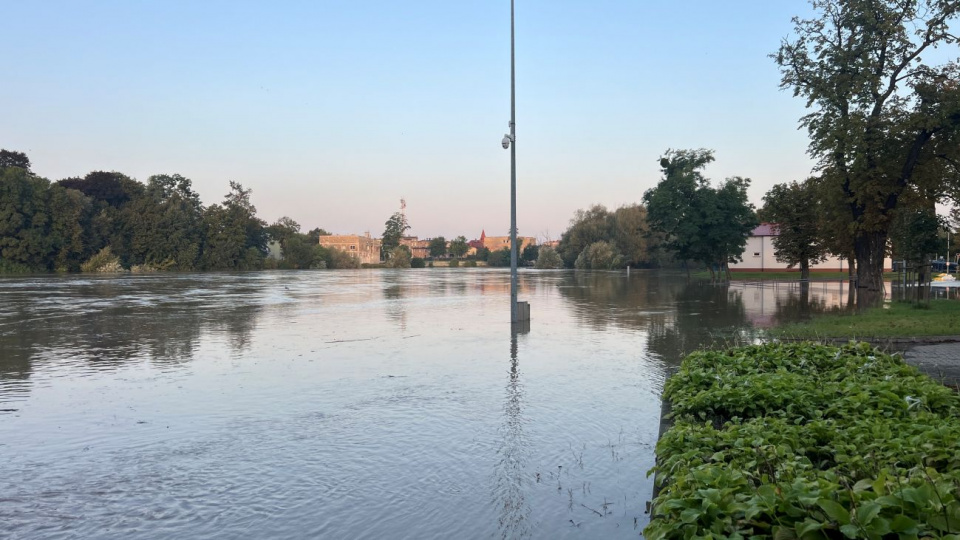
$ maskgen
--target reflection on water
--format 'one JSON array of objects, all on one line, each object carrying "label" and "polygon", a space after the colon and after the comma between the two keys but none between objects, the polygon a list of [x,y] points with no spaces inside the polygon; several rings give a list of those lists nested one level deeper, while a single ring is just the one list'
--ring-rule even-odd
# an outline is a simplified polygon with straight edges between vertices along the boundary
[{"label": "reflection on water", "polygon": [[518,351],[518,335],[529,332],[529,322],[511,325],[510,338],[510,359],[508,383],[505,388],[505,398],[503,408],[503,422],[499,429],[501,440],[495,474],[495,491],[494,496],[501,511],[498,522],[501,538],[516,538],[525,537],[530,534],[529,516],[531,511],[525,497],[526,484],[529,480],[527,473],[527,444],[524,435],[523,398],[523,387],[520,378]]},{"label": "reflection on water", "polygon": [[645,523],[644,505],[652,486],[644,474],[652,465],[664,375],[687,352],[700,347],[752,339],[760,328],[845,304],[844,285],[715,285],[657,273],[522,271],[519,294],[533,305],[529,327],[510,328],[508,272],[473,268],[226,274],[17,278],[0,280],[0,491],[3,534],[15,538],[80,537],[260,537],[397,538],[501,537],[636,538]]}]

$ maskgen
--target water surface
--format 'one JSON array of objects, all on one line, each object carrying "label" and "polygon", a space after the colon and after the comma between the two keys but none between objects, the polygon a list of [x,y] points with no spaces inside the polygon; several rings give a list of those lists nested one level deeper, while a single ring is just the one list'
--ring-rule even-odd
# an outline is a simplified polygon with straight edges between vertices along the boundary
[{"label": "water surface", "polygon": [[717,286],[654,273],[522,272],[520,297],[532,302],[532,324],[513,332],[509,323],[509,273],[482,269],[427,269],[170,275],[38,277],[0,280],[0,538],[636,538],[646,523],[645,506],[653,486],[644,473],[652,466],[664,377],[685,353],[703,346],[753,339],[757,329],[847,302],[841,283],[817,284],[806,294],[787,284]]}]

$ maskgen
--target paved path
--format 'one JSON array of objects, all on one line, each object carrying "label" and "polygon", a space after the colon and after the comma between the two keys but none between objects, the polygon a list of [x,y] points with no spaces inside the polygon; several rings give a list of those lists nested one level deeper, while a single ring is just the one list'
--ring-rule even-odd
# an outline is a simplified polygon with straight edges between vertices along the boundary
[{"label": "paved path", "polygon": [[960,388],[960,342],[909,346],[903,356],[908,363],[917,367],[923,372],[951,387]]}]

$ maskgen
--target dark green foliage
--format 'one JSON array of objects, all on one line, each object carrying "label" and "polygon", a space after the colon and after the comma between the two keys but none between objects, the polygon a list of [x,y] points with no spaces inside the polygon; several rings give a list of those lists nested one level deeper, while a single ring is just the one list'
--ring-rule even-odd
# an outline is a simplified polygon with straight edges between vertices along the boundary
[{"label": "dark green foliage", "polygon": [[441,257],[447,254],[447,243],[444,237],[440,236],[432,239],[429,244],[429,253],[431,257]]},{"label": "dark green foliage", "polygon": [[406,219],[405,214],[398,212],[392,215],[385,223],[385,229],[382,236],[382,252],[386,255],[385,259],[388,259],[390,255],[400,245],[400,241],[404,234],[410,227]]},{"label": "dark green foliage", "polygon": [[127,228],[130,245],[129,259],[125,263],[133,265],[148,265],[164,270],[195,270],[200,260],[203,242],[204,216],[199,197],[192,189],[191,180],[176,174],[172,175],[157,175],[150,177],[144,196],[124,206],[124,224]]},{"label": "dark green foliage", "polygon": [[886,355],[863,343],[837,347],[798,343],[755,346],[690,355],[664,388],[664,399],[672,402],[675,425],[658,442],[657,477],[662,489],[655,502],[656,514],[644,532],[647,538],[729,537],[736,538],[884,538],[897,532],[900,538],[939,537],[960,532],[960,420],[960,396],[904,364],[899,357]]},{"label": "dark green foliage", "polygon": [[636,204],[622,206],[612,213],[601,205],[595,205],[586,210],[578,210],[573,217],[567,230],[561,236],[561,240],[557,250],[563,261],[564,266],[571,268],[575,267],[575,262],[588,247],[597,242],[603,242],[609,244],[618,256],[617,265],[648,266],[653,263],[649,247],[649,230],[647,224],[646,208]]},{"label": "dark green foliage", "polygon": [[320,236],[327,236],[331,234],[325,230],[321,228],[315,228],[307,232],[307,236],[310,241],[314,244],[318,244]]},{"label": "dark green foliage", "polygon": [[29,158],[23,152],[11,151],[0,148],[0,173],[4,169],[12,167],[20,168],[29,173],[31,165]]},{"label": "dark green foliage", "polygon": [[476,261],[474,260],[468,260],[464,262],[463,266],[469,268],[476,268],[478,265]]},{"label": "dark green foliage", "polygon": [[683,261],[696,261],[711,267],[725,268],[728,263],[740,260],[747,238],[758,222],[752,206],[748,201],[746,191],[750,180],[733,176],[714,189],[700,171],[714,160],[712,150],[694,150],[668,150],[660,162],[664,176],[659,185],[643,194],[651,230],[664,236],[665,247]]},{"label": "dark green foliage", "polygon": [[466,254],[469,249],[469,246],[466,238],[462,235],[457,237],[450,242],[449,251],[451,255],[458,258],[462,257]]},{"label": "dark green foliage", "polygon": [[918,208],[914,209],[902,209],[898,212],[891,229],[891,237],[895,257],[913,263],[926,262],[932,254],[937,253],[940,243],[937,235],[940,227],[940,223],[933,208]]},{"label": "dark green foliage", "polygon": [[860,288],[883,291],[883,265],[891,224],[903,197],[914,191],[936,200],[956,196],[960,177],[957,165],[960,159],[960,69],[955,54],[947,53],[945,64],[936,65],[925,62],[945,55],[932,52],[938,47],[955,53],[957,40],[955,27],[960,11],[960,3],[955,0],[818,0],[813,3],[813,19],[794,18],[794,36],[784,40],[774,57],[782,72],[781,87],[804,99],[811,112],[800,119],[810,136],[810,154],[819,160],[818,166],[834,200],[841,201],[845,224],[851,234]]},{"label": "dark green foliage", "polygon": [[502,249],[490,252],[486,260],[487,266],[494,267],[510,267],[511,263],[511,254],[509,249],[504,248]]},{"label": "dark green foliage", "polygon": [[448,267],[453,268],[457,268],[461,265],[457,259],[454,259],[449,261]]},{"label": "dark green foliage", "polygon": [[145,191],[144,185],[120,173],[112,172],[95,171],[88,174],[82,179],[78,178],[69,178],[56,182],[63,187],[79,191],[97,202],[101,202],[118,209],[126,203],[143,195]]},{"label": "dark green foliage", "polygon": [[826,259],[826,251],[819,226],[817,185],[812,181],[806,181],[802,183],[777,184],[764,195],[764,219],[777,224],[779,235],[773,238],[773,243],[777,260],[786,263],[790,267],[799,266],[801,271],[801,279],[809,279],[809,265]]},{"label": "dark green foliage", "polygon": [[539,245],[532,244],[530,245],[524,246],[520,254],[520,258],[521,262],[527,264],[532,265],[537,259],[539,255],[540,247]]},{"label": "dark green foliage", "polygon": [[410,263],[410,268],[426,268],[426,262],[423,258],[417,257],[412,257]]},{"label": "dark green foliage", "polygon": [[33,176],[26,169],[19,167],[9,167],[0,171],[0,258],[17,267],[24,267],[34,271],[47,271],[53,268],[52,260],[55,247],[49,235],[51,224],[51,218],[48,205],[49,197],[49,181]]},{"label": "dark green foliage", "polygon": [[202,267],[211,270],[246,270],[259,269],[267,252],[268,236],[265,223],[256,216],[256,210],[250,199],[251,190],[244,190],[241,184],[230,181],[231,191],[226,195],[222,205],[213,205],[204,212],[205,241],[202,259]]}]

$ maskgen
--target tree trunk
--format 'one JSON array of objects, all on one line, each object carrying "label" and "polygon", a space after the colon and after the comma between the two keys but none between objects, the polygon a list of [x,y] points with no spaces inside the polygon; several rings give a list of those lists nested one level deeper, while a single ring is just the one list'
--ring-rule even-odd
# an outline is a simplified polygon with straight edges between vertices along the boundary
[{"label": "tree trunk", "polygon": [[800,263],[800,279],[804,281],[809,281],[810,269],[809,260],[802,260]]},{"label": "tree trunk", "polygon": [[854,246],[856,255],[857,289],[857,310],[861,311],[881,305],[884,299],[883,265],[885,256],[887,239],[887,233],[874,232],[862,234],[855,239]]},{"label": "tree trunk", "polygon": [[855,279],[856,273],[856,257],[855,252],[850,252],[847,257],[848,267],[848,276],[851,281]]},{"label": "tree trunk", "polygon": [[883,265],[885,257],[887,238],[887,233],[863,233],[855,239],[857,288],[875,292],[884,291],[883,272]]}]

